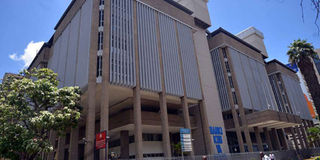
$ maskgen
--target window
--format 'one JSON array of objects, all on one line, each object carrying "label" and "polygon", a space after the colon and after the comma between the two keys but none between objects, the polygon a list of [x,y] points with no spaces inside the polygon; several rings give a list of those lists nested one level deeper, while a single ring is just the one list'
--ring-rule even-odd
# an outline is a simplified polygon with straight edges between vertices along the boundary
[{"label": "window", "polygon": [[104,5],[104,0],[100,0],[99,5]]},{"label": "window", "polygon": [[99,32],[98,35],[98,50],[102,50],[103,48],[103,32]]},{"label": "window", "polygon": [[226,69],[228,73],[231,73],[230,66],[228,62],[226,61],[225,63]]},{"label": "window", "polygon": [[232,96],[233,98],[234,104],[238,104],[238,102],[237,97],[235,92],[232,92]]},{"label": "window", "polygon": [[229,83],[231,88],[234,88],[233,80],[232,77],[229,76],[228,79],[229,79]]},{"label": "window", "polygon": [[104,26],[104,10],[100,10],[99,13],[99,27]]},{"label": "window", "polygon": [[227,48],[222,48],[223,57],[226,58],[227,58],[226,49]]},{"label": "window", "polygon": [[102,56],[97,56],[97,71],[96,75],[97,77],[102,76]]},{"label": "window", "polygon": [[162,141],[162,135],[160,134],[143,134],[142,137],[143,137],[143,141]]}]

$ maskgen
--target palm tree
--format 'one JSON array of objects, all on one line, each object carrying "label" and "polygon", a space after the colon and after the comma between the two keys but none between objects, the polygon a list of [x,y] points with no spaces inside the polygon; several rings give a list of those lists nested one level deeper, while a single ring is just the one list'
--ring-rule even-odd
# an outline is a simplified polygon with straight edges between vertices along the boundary
[{"label": "palm tree", "polygon": [[297,64],[305,80],[310,93],[317,111],[318,115],[320,115],[320,85],[316,76],[316,72],[313,65],[313,58],[317,58],[313,45],[305,40],[297,39],[299,40],[294,40],[294,42],[290,44],[288,53],[287,54],[289,57],[289,61],[293,64]]}]

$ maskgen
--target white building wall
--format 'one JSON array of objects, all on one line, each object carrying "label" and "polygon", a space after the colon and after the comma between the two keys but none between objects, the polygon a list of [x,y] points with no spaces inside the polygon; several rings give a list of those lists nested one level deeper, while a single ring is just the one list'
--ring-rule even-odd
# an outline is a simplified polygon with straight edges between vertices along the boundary
[{"label": "white building wall", "polygon": [[90,39],[91,27],[92,5],[92,0],[86,0],[81,9],[77,13],[66,27],[62,33],[53,44],[53,54],[48,63],[48,67],[58,74],[59,87],[70,86],[80,86],[81,88],[86,86],[88,82],[89,60]]},{"label": "white building wall", "polygon": [[193,12],[192,16],[193,16],[201,20],[209,25],[211,25],[211,22],[207,5],[208,0],[174,0],[177,2]]},{"label": "white building wall", "polygon": [[78,12],[71,22],[70,25],[70,30],[68,46],[68,54],[66,58],[68,63],[67,62],[66,69],[66,73],[68,73],[69,74],[65,74],[65,86],[73,86],[75,83],[75,76],[77,72],[76,68],[77,62],[77,54],[78,50],[79,34],[80,20],[80,16],[81,12],[79,10]]},{"label": "white building wall", "polygon": [[236,76],[236,81],[239,87],[239,90],[242,102],[244,108],[251,109],[260,110],[266,110],[268,109],[277,110],[277,107],[273,93],[269,82],[267,73],[265,68],[265,64],[257,61],[233,49],[229,48],[231,58],[233,66],[234,71]]},{"label": "white building wall", "polygon": [[[198,31],[193,34],[194,37],[196,53],[198,61],[200,73],[201,80],[201,84],[203,89],[204,102],[206,106],[208,121],[209,125],[212,126],[218,126],[223,128],[223,143],[221,146],[222,150],[223,148],[223,153],[228,153],[229,149],[227,144],[227,140],[225,132],[224,123],[222,115],[221,103],[220,102],[217,85],[212,63],[205,31],[198,30]],[[218,153],[217,152],[215,148],[215,153]]]}]

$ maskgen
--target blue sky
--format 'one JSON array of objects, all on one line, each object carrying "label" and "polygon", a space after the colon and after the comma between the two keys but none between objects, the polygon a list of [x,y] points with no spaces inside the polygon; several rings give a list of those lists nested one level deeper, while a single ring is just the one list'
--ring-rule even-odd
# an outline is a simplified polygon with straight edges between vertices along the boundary
[{"label": "blue sky", "polygon": [[[270,59],[276,58],[285,63],[287,62],[287,58],[286,53],[288,45],[295,39],[299,38],[306,39],[314,44],[316,48],[320,48],[320,36],[317,35],[317,30],[314,24],[314,13],[308,0],[305,0],[305,20],[303,24],[301,16],[300,0],[209,0],[208,5],[213,26],[208,29],[212,31],[220,27],[222,27],[230,32],[235,34],[251,26],[255,27],[263,32],[265,36],[265,42]],[[16,73],[24,67],[26,63],[30,63],[34,54],[44,41],[48,41],[54,32],[54,27],[71,0],[0,0],[0,78],[6,72],[11,72]]]}]

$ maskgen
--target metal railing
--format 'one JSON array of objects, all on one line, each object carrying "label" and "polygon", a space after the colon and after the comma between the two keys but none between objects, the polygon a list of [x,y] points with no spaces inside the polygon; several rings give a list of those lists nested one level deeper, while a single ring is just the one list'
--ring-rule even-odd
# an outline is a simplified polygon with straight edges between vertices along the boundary
[{"label": "metal railing", "polygon": [[[261,160],[260,156],[260,152],[248,152],[244,153],[231,153],[212,155],[208,155],[204,157],[205,156],[199,156],[187,157],[189,156],[181,157],[172,157],[168,158],[162,157],[146,157],[139,160]],[[313,156],[317,156],[320,155],[320,148],[312,148],[314,149],[294,150],[276,151],[266,152],[262,152],[267,155],[272,154],[274,154],[276,160],[300,160],[305,158],[309,158]],[[126,159],[122,159],[120,160],[124,160]]]}]

